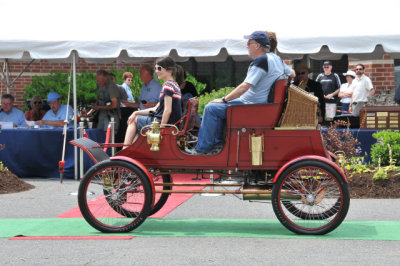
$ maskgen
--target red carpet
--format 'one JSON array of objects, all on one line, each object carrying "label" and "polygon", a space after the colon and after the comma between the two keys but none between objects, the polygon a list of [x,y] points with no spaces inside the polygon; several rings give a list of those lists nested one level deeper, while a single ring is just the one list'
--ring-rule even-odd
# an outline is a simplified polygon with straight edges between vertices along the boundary
[{"label": "red carpet", "polygon": [[[171,194],[168,199],[166,203],[162,208],[162,209],[149,218],[161,218],[165,216],[172,211],[177,207],[194,195],[186,192],[185,194]],[[176,174],[172,176],[173,182],[178,183],[209,183],[209,179],[195,180],[191,179],[197,176],[191,174]],[[70,210],[57,216],[56,218],[81,218],[82,216],[78,206]],[[185,190],[185,189],[196,190],[201,190],[205,187],[196,187],[180,186],[178,187],[174,187],[174,189]],[[104,197],[99,197],[90,203],[96,204],[99,200],[104,201]]]},{"label": "red carpet", "polygon": [[41,237],[37,236],[33,236],[29,237],[25,236],[16,236],[8,239],[11,240],[83,240],[87,239],[94,240],[92,239],[112,240],[126,240],[134,238],[134,236],[45,236]]}]

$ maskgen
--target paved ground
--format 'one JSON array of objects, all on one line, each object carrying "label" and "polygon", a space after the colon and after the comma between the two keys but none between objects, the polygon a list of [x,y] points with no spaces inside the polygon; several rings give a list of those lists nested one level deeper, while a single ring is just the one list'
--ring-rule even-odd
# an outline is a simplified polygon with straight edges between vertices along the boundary
[{"label": "paved ground", "polygon": [[[100,265],[119,264],[142,265],[242,265],[246,264],[259,265],[299,265],[303,264],[334,265],[399,265],[400,241],[325,240],[321,239],[262,239],[240,238],[136,238],[129,240],[11,240],[0,238],[1,253],[0,265]],[[24,179],[37,187],[33,190],[15,194],[0,195],[0,218],[50,218],[77,206],[76,196],[68,195],[77,191],[79,182],[68,180],[61,184],[56,180],[42,179]],[[237,199],[233,196],[209,197],[195,196],[166,216],[170,218],[240,218],[275,219],[271,204],[251,203]],[[346,220],[400,220],[400,199],[392,200],[353,200]]]}]

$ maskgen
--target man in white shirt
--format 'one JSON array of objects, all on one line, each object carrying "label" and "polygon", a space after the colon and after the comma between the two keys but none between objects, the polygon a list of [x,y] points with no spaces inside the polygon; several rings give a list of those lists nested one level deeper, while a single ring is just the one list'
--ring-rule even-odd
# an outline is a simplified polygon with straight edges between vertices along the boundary
[{"label": "man in white shirt", "polygon": [[364,75],[365,66],[362,64],[357,64],[355,71],[357,76],[353,81],[354,85],[354,89],[349,109],[349,113],[351,111],[353,116],[359,117],[360,113],[360,110],[364,107],[368,100],[368,96],[372,96],[376,93],[374,89],[371,81],[370,78]]}]

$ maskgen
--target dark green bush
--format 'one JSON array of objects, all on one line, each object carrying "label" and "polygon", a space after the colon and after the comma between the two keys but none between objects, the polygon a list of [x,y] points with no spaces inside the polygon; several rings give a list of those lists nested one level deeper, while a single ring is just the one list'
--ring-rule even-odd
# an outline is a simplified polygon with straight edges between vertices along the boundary
[{"label": "dark green bush", "polygon": [[231,92],[234,88],[235,87],[226,87],[218,90],[219,91],[214,90],[209,93],[205,93],[205,94],[200,96],[199,99],[198,113],[201,115],[203,115],[204,109],[206,104],[215,99],[224,97],[225,96]]}]

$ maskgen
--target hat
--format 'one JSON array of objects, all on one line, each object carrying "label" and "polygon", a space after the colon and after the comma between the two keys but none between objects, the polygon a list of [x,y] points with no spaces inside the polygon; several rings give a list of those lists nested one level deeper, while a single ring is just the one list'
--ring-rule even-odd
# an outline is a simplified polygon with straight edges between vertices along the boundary
[{"label": "hat", "polygon": [[332,62],[328,60],[329,61],[325,61],[324,60],[323,65],[331,65],[332,67]]},{"label": "hat", "polygon": [[354,71],[350,70],[349,70],[345,73],[342,74],[345,76],[352,76],[354,79],[356,76],[356,75]]},{"label": "hat", "polygon": [[269,38],[266,32],[260,31],[256,31],[249,35],[245,35],[244,38],[247,39],[251,39],[255,40],[255,41],[263,46],[269,46],[270,44]]},{"label": "hat", "polygon": [[59,99],[59,95],[55,92],[50,92],[47,97],[47,102],[53,101],[57,101],[55,100]]},{"label": "hat", "polygon": [[309,72],[310,72],[308,67],[306,63],[302,62],[297,64],[296,63],[295,70],[297,71],[301,70],[305,70]]}]

